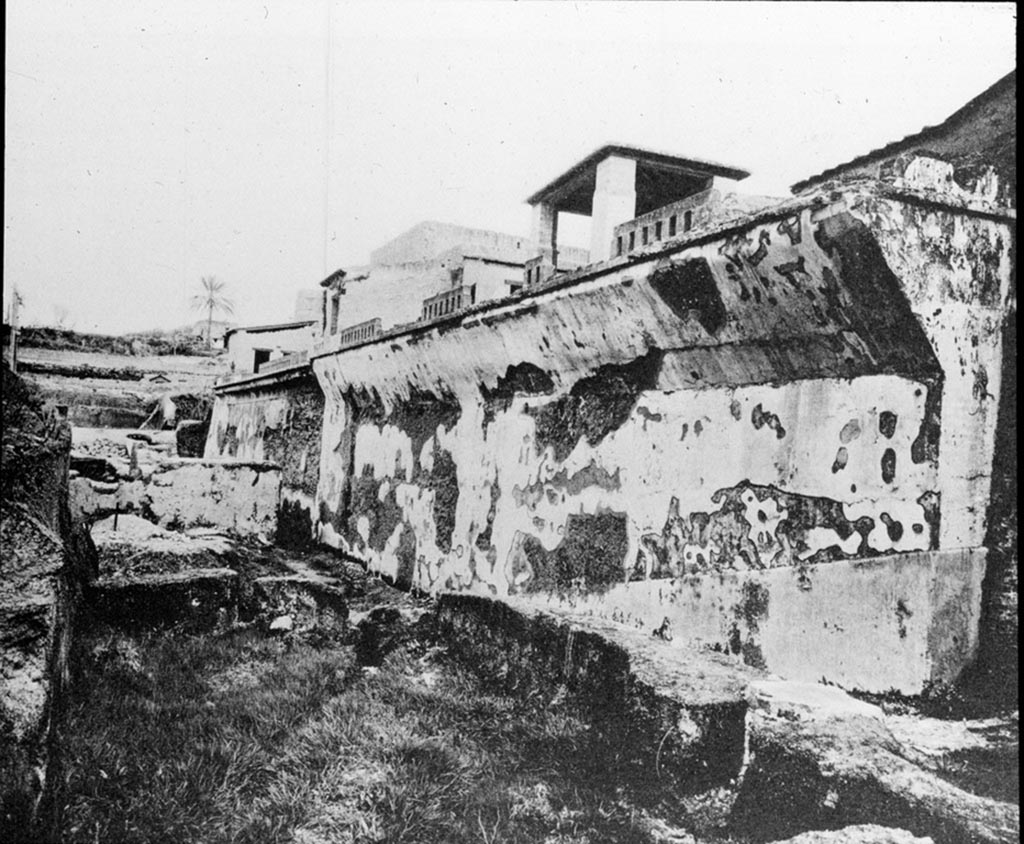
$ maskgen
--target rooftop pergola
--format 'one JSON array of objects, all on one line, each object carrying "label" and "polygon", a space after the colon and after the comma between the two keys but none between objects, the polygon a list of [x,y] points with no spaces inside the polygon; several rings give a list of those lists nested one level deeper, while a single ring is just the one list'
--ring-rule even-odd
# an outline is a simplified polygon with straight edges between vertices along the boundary
[{"label": "rooftop pergola", "polygon": [[530,196],[527,201],[534,209],[534,240],[552,267],[557,267],[557,213],[562,212],[590,216],[592,223],[590,262],[597,262],[609,257],[613,230],[617,225],[710,188],[716,177],[737,181],[747,177],[749,172],[729,165],[619,144],[608,144],[599,148]]}]

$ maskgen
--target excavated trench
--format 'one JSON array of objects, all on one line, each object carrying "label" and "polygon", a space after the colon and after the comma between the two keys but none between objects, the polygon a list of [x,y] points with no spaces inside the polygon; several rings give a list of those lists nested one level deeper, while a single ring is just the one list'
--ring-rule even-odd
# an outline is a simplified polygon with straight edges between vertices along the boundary
[{"label": "excavated trench", "polygon": [[436,600],[392,588],[334,552],[289,550],[200,531],[176,535],[122,515],[116,532],[109,519],[93,528],[100,551],[100,584],[90,596],[91,618],[82,640],[81,672],[64,730],[63,840],[346,841],[615,841],[755,844],[824,829],[822,841],[1014,841],[1018,835],[1016,715],[957,722],[917,717],[907,701],[874,706],[824,686],[784,683],[721,655],[687,650],[638,631],[475,597],[449,595]]},{"label": "excavated trench", "polygon": [[[858,700],[831,686],[785,682],[726,654],[673,643],[670,628],[651,633],[562,610],[537,611],[528,590],[505,601],[453,593],[434,599],[391,587],[354,562],[322,549],[278,547],[256,538],[240,539],[199,523],[185,528],[177,517],[155,525],[145,508],[126,514],[116,506],[92,514],[91,534],[76,541],[99,561],[84,583],[72,635],[63,637],[72,684],[61,684],[62,703],[52,709],[45,798],[55,804],[58,834],[35,839],[73,841],[507,841],[582,842],[613,841],[754,844],[773,841],[1006,842],[1019,840],[1017,713],[974,713],[968,697],[922,712],[919,700]],[[53,463],[54,501],[68,494],[59,482],[69,474],[105,488],[122,480],[124,456],[100,449]],[[592,557],[620,539],[614,529],[590,527],[575,556]],[[447,475],[435,455],[433,474]],[[70,522],[62,508],[53,523]],[[214,489],[210,501],[232,493]]]}]

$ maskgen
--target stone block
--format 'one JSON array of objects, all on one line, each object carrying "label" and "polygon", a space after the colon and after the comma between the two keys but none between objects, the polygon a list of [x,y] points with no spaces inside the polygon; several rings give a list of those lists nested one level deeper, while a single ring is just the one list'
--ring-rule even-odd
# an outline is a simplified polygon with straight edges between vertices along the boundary
[{"label": "stone block", "polygon": [[208,428],[208,423],[196,420],[185,420],[177,424],[176,433],[177,454],[182,457],[203,457]]},{"label": "stone block", "polygon": [[348,615],[348,604],[344,591],[336,586],[299,575],[259,577],[253,583],[254,608],[259,618],[269,623],[283,616],[290,616],[293,622],[291,628],[294,632],[303,633],[315,630],[340,635],[345,632]]},{"label": "stone block", "polygon": [[752,703],[748,721],[748,758],[730,819],[733,831],[756,842],[796,835],[808,829],[833,829],[880,821],[934,840],[935,844],[990,842],[1002,844],[1019,841],[1019,806],[967,791],[911,761],[916,754],[891,731],[881,709],[850,698],[838,690],[807,683],[764,681],[752,685]]},{"label": "stone block", "polygon": [[629,756],[642,761],[653,777],[672,779],[682,791],[695,792],[728,785],[738,777],[743,766],[748,687],[761,673],[718,654],[674,645],[640,631],[586,617],[540,612],[477,596],[442,595],[438,607],[438,622],[455,653],[499,679],[508,689],[525,695],[569,693],[601,737]]},{"label": "stone block", "polygon": [[236,620],[238,600],[238,574],[231,569],[215,568],[132,578],[99,578],[89,592],[89,606],[95,622],[130,631],[178,626],[191,630],[210,630],[224,627]]},{"label": "stone block", "polygon": [[[602,595],[581,596],[578,610],[631,620],[668,617],[677,640],[725,650],[787,679],[808,682],[827,681],[848,689],[879,693],[894,691],[918,696],[930,686],[953,683],[977,653],[985,559],[984,548],[916,552],[837,561],[816,565],[774,567],[756,571],[734,571],[617,585]],[[536,600],[545,609],[557,604]]]}]

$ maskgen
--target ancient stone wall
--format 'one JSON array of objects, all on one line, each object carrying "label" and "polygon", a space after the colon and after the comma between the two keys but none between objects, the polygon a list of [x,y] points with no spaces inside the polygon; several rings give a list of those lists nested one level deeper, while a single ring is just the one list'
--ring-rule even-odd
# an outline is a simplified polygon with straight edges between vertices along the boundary
[{"label": "ancient stone wall", "polygon": [[862,689],[914,691],[953,678],[976,651],[987,502],[991,480],[1002,323],[1009,297],[1010,245],[1007,224],[902,192],[861,188],[842,196],[804,197],[735,229],[700,234],[589,275],[582,273],[520,302],[469,315],[458,327],[422,330],[314,360],[327,399],[317,498],[321,540],[365,560],[369,566],[405,586],[567,602],[653,631],[667,621],[677,637],[736,653],[749,662],[801,679],[827,679]]},{"label": "ancient stone wall", "polygon": [[2,501],[0,508],[0,759],[0,841],[49,840],[56,827],[59,805],[53,799],[54,784],[60,777],[57,758],[52,752],[69,678],[72,640],[84,583],[95,571],[95,554],[86,532],[73,525],[68,508],[68,468],[71,433],[67,423],[44,411],[37,392],[3,366]]},{"label": "ancient stone wall", "polygon": [[254,388],[246,391],[222,394],[217,400],[205,451],[206,458],[230,458],[274,463],[281,468],[281,494],[277,517],[277,542],[282,544],[300,547],[311,543],[316,522],[314,501],[319,477],[321,435],[324,413],[323,393],[315,379],[308,375],[278,388]]},{"label": "ancient stone wall", "polygon": [[254,461],[169,458],[143,469],[130,469],[110,483],[82,476],[71,479],[69,493],[71,511],[74,519],[89,522],[116,513],[135,513],[167,529],[211,528],[239,536],[272,539],[276,533],[281,484],[281,470],[276,464]]}]

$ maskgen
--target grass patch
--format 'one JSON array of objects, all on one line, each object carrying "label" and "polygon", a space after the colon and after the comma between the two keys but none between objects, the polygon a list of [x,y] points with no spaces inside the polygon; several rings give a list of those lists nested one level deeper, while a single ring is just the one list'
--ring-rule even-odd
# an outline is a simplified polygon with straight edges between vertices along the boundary
[{"label": "grass patch", "polygon": [[350,648],[287,644],[245,631],[222,636],[95,637],[66,729],[63,840],[118,842],[171,841],[232,842],[541,842],[575,844],[604,841],[647,842],[657,839],[650,818],[632,805],[601,758],[593,752],[588,729],[567,710],[486,692],[477,679],[445,661],[438,650],[417,642],[390,655],[378,670],[359,668]]}]

